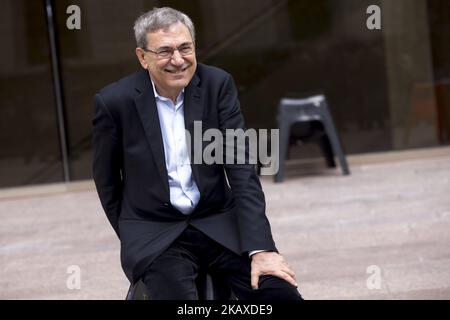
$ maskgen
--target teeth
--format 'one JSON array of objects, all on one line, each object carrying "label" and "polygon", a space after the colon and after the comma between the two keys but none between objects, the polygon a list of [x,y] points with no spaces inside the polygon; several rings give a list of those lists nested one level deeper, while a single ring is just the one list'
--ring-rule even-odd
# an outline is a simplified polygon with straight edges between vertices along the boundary
[{"label": "teeth", "polygon": [[171,73],[176,74],[183,72],[187,69],[185,68],[177,71],[175,70],[166,70],[166,71]]}]

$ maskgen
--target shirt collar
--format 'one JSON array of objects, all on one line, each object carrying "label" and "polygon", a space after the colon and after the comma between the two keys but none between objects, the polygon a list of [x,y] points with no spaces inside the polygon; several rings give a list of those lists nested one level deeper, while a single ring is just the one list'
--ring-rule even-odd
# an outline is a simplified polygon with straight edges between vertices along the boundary
[{"label": "shirt collar", "polygon": [[[157,99],[165,101],[171,100],[168,98],[164,97],[160,95],[159,94],[156,89],[155,85],[152,79],[151,78],[152,88],[153,86],[154,97]],[[185,88],[184,87],[178,96],[176,100],[177,104],[179,104],[182,100],[183,102]]]}]

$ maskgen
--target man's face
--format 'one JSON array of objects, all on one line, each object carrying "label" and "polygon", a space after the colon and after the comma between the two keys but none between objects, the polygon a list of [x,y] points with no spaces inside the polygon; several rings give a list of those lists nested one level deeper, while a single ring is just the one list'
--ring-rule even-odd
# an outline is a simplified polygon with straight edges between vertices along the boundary
[{"label": "man's face", "polygon": [[[156,87],[161,95],[177,93],[187,86],[192,78],[197,66],[195,51],[187,55],[182,55],[180,51],[175,50],[172,56],[167,58],[162,58],[156,54],[151,52],[142,52],[142,60],[140,59],[142,66],[148,70]],[[147,49],[158,52],[168,48],[182,48],[189,45],[194,46],[193,40],[187,27],[183,24],[179,22],[172,25],[166,30],[161,29],[147,34]]]}]

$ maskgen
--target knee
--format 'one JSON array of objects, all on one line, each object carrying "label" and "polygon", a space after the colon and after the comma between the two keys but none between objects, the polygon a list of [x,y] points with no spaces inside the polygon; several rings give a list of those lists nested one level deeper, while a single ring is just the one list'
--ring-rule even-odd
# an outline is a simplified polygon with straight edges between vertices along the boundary
[{"label": "knee", "polygon": [[288,287],[266,288],[262,289],[261,290],[262,299],[267,300],[280,300],[284,301],[291,300],[303,300],[303,299],[297,288],[291,285]]},{"label": "knee", "polygon": [[280,278],[273,276],[264,276],[260,281],[259,289],[264,297],[264,299],[273,300],[303,300],[301,295],[297,288],[286,281]]}]

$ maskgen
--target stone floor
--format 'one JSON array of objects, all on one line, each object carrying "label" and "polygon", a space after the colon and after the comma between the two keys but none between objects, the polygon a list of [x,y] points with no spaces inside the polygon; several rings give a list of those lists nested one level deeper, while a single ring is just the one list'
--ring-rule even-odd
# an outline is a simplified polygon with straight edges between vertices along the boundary
[{"label": "stone floor", "polygon": [[[322,162],[289,163],[285,182],[275,185],[269,177],[263,177],[262,182],[266,197],[268,214],[278,248],[296,272],[301,293],[307,299],[450,299],[450,147],[395,153],[349,157],[352,175],[342,176],[339,170],[325,169]],[[44,186],[0,191],[0,299],[124,299],[129,283],[122,273],[119,261],[119,244],[102,211],[91,181],[79,184]],[[79,290],[75,276],[80,273]]]}]

